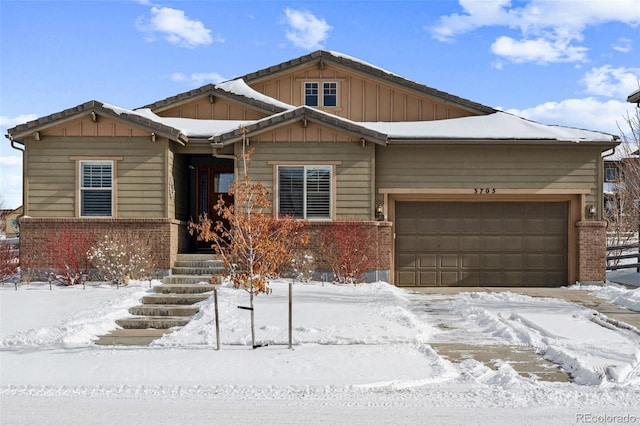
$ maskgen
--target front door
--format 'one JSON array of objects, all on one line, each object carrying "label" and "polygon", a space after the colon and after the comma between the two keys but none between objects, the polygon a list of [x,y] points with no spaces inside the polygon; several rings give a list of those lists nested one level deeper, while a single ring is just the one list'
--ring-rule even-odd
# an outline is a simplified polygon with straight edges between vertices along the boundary
[{"label": "front door", "polygon": [[[228,221],[224,220],[214,208],[221,197],[224,200],[226,205],[233,204],[233,196],[228,193],[230,186],[234,180],[234,175],[232,167],[220,166],[212,166],[203,165],[197,166],[196,173],[196,207],[199,216],[206,215],[215,222],[222,221],[224,226],[228,229]],[[196,241],[196,247],[199,249],[208,249],[212,247],[212,242],[200,241]]]}]

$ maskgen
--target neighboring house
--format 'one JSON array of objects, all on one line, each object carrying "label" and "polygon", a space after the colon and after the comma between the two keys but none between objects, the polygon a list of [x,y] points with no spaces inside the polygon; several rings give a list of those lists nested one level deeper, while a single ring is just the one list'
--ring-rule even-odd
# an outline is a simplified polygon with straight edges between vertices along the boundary
[{"label": "neighboring house", "polygon": [[14,238],[19,236],[19,219],[23,214],[23,210],[22,206],[12,210],[3,210],[0,214],[2,218],[2,229],[6,238]]},{"label": "neighboring house", "polygon": [[187,221],[208,212],[219,195],[225,195],[240,166],[243,126],[252,153],[251,179],[263,182],[273,196],[274,214],[309,219],[312,229],[340,220],[356,220],[378,232],[378,247],[362,247],[377,252],[376,267],[369,275],[402,286],[560,286],[579,281],[604,281],[605,268],[605,222],[603,218],[603,152],[618,145],[617,137],[603,133],[536,123],[417,83],[354,58],[334,52],[318,51],[215,85],[210,84],[133,110],[93,101],[17,126],[7,131],[13,147],[24,151],[24,217],[21,221],[21,268],[41,268],[36,255],[44,230],[88,230],[99,233],[145,230],[153,235],[156,267],[168,270],[178,253],[202,250],[187,233]]}]

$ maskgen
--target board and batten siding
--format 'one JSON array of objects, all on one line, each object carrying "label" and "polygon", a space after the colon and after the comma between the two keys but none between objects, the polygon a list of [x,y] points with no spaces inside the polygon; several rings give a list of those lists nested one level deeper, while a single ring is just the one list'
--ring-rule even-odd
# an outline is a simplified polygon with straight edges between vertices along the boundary
[{"label": "board and batten siding", "polygon": [[161,139],[157,142],[151,142],[150,137],[86,137],[43,136],[41,141],[29,141],[25,155],[28,216],[37,217],[76,217],[76,210],[78,159],[103,159],[120,158],[115,166],[117,173],[114,180],[117,195],[115,217],[124,218],[152,218],[165,217],[166,208],[165,183],[167,140]]},{"label": "board and batten siding", "polygon": [[258,120],[265,117],[266,114],[251,109],[238,103],[218,98],[214,98],[214,102],[212,104],[208,97],[204,97],[189,101],[167,109],[161,109],[155,112],[160,116],[197,119],[218,120]]},{"label": "board and batten siding", "polygon": [[337,107],[323,107],[321,102],[317,108],[344,118],[356,121],[418,121],[465,117],[473,114],[461,108],[430,98],[423,94],[410,90],[355,72],[325,63],[321,70],[315,63],[289,73],[274,76],[250,83],[252,88],[266,95],[295,106],[304,105],[304,82],[337,82]]},{"label": "board and batten siding", "polygon": [[390,146],[377,148],[376,167],[376,177],[377,189],[450,189],[454,190],[467,189],[472,191],[476,188],[495,188],[498,193],[501,189],[528,190],[552,189],[557,190],[591,190],[584,201],[589,204],[597,204],[600,147],[560,146],[507,146],[503,145],[489,146],[450,146]]},{"label": "board and batten siding", "polygon": [[[254,182],[261,181],[273,196],[275,167],[280,164],[285,165],[330,164],[335,166],[335,186],[334,203],[335,219],[346,218],[356,218],[370,220],[373,213],[373,196],[372,192],[374,167],[374,148],[372,144],[368,144],[363,147],[358,142],[267,142],[251,143],[250,147],[256,150],[251,157],[250,176]],[[237,144],[236,155],[241,156],[241,144]]]}]

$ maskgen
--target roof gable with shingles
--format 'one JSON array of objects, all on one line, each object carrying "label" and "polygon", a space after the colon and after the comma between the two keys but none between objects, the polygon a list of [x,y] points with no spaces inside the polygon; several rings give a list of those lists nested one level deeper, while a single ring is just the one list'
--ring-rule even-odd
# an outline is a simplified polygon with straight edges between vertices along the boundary
[{"label": "roof gable with shingles", "polygon": [[135,126],[177,142],[184,143],[185,138],[181,131],[177,129],[124,109],[120,109],[99,101],[93,100],[81,104],[16,126],[7,131],[10,139],[15,140],[19,140],[34,133],[52,126],[58,124],[76,119],[80,117],[95,114],[96,120],[98,116],[104,116],[117,120],[127,122]]},{"label": "roof gable with shingles", "polygon": [[316,63],[323,67],[324,62],[329,62],[337,66],[345,68],[394,85],[402,88],[411,90],[429,98],[456,105],[461,108],[472,111],[478,114],[489,114],[495,112],[494,108],[438,90],[423,84],[410,80],[391,72],[353,57],[332,51],[319,50],[309,54],[293,59],[247,74],[241,77],[247,84],[251,85],[268,78]]}]

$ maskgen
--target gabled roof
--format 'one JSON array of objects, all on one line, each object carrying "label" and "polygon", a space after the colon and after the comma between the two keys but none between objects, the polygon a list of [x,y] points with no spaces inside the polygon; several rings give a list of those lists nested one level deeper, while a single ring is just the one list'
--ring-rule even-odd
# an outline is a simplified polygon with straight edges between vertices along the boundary
[{"label": "gabled roof", "polygon": [[253,107],[258,110],[265,113],[277,113],[292,107],[292,106],[265,95],[252,89],[241,79],[235,79],[214,85],[208,84],[196,89],[195,89],[140,107],[145,109],[149,109],[155,112],[160,112],[166,109],[200,98],[209,97],[213,101],[218,97]]},{"label": "gabled roof", "polygon": [[413,90],[424,95],[447,103],[454,104],[464,109],[483,114],[494,113],[495,109],[430,87],[413,81],[353,57],[338,52],[319,50],[306,55],[244,75],[240,77],[249,84],[297,68],[316,63],[322,67],[326,62],[380,79],[392,84]]},{"label": "gabled roof", "polygon": [[229,144],[234,143],[242,139],[242,128],[246,129],[248,137],[270,130],[296,122],[301,122],[310,121],[353,135],[358,138],[384,145],[387,140],[387,135],[367,127],[359,123],[346,119],[306,106],[302,106],[252,122],[248,122],[240,128],[237,128],[229,132],[216,135],[211,138],[212,142],[216,144]]},{"label": "gabled roof", "polygon": [[627,99],[628,102],[640,104],[640,89],[630,94]]},{"label": "gabled roof", "polygon": [[183,143],[186,139],[184,134],[180,130],[131,111],[113,106],[96,100],[92,100],[77,106],[33,120],[23,124],[18,125],[8,130],[8,137],[12,140],[19,140],[34,133],[49,127],[81,117],[91,115],[94,120],[99,116],[109,117],[113,119],[130,123],[135,126],[149,131],[163,137]]}]

